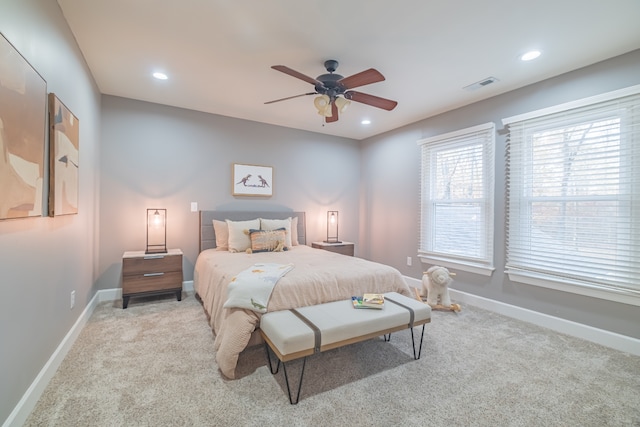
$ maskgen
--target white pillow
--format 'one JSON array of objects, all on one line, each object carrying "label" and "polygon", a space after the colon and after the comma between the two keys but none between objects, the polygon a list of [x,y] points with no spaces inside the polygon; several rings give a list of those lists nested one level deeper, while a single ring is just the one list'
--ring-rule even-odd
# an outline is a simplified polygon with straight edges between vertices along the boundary
[{"label": "white pillow", "polygon": [[292,245],[295,246],[299,245],[298,236],[298,217],[292,217],[291,226],[291,237]]},{"label": "white pillow", "polygon": [[215,234],[216,244],[216,250],[223,251],[228,251],[229,230],[226,221],[213,220],[213,225]]},{"label": "white pillow", "polygon": [[285,247],[290,248],[292,247],[292,240],[291,236],[292,224],[292,219],[290,216],[289,218],[281,220],[266,219],[262,218],[260,220],[260,229],[269,231],[274,230],[281,228],[285,228]]},{"label": "white pillow", "polygon": [[251,229],[260,229],[260,219],[256,219],[247,221],[232,221],[227,219],[226,221],[228,228],[229,235],[228,242],[228,247],[230,252],[244,252],[251,247],[251,241],[248,232]]}]

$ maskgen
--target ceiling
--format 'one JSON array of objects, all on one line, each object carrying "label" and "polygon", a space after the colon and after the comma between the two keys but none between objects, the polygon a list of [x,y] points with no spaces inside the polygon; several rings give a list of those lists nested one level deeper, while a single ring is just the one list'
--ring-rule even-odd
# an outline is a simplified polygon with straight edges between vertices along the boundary
[{"label": "ceiling", "polygon": [[[527,2],[515,0],[401,0],[394,2],[379,0],[106,0],[57,0],[102,93],[359,140],[640,48],[640,0],[540,0]],[[314,96],[305,96],[272,104],[264,102],[314,91],[311,84],[270,68],[281,64],[313,78],[326,72],[322,63],[330,58],[340,62],[336,72],[346,77],[370,68],[378,69],[387,80],[355,89],[361,92],[398,101],[398,106],[390,112],[353,101],[337,122],[324,124],[313,104]],[[537,60],[520,62],[519,55],[535,47],[543,53]],[[492,76],[498,81],[472,91],[463,88]],[[150,76],[156,71],[167,73],[169,80],[159,81]],[[372,121],[368,126],[360,123],[365,117]]]}]

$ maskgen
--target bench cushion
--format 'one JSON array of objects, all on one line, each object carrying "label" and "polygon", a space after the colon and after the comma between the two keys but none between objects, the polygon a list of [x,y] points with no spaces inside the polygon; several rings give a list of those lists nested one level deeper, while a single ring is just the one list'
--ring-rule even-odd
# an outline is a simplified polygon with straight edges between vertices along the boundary
[{"label": "bench cushion", "polygon": [[[316,326],[321,332],[321,351],[369,338],[389,333],[391,329],[399,330],[410,327],[410,311],[405,307],[395,304],[390,299],[414,310],[414,325],[420,325],[429,322],[431,317],[431,309],[428,305],[395,292],[384,293],[386,301],[383,309],[354,309],[351,300],[345,300],[298,308],[298,312]],[[271,312],[262,315],[260,326],[261,332],[271,347],[282,360],[291,359],[313,353],[315,338],[313,330],[289,309],[281,311]]]}]

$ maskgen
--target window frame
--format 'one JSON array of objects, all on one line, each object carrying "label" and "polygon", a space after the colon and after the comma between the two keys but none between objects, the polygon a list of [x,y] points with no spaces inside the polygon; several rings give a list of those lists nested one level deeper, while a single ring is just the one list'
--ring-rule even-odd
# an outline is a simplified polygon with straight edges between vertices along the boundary
[{"label": "window frame", "polygon": [[[514,219],[512,208],[526,213],[530,209],[533,202],[543,198],[525,193],[525,187],[512,188],[512,175],[507,175],[507,211],[508,225],[506,245],[506,261],[505,272],[511,281],[634,305],[640,305],[640,290],[609,283],[604,283],[568,275],[553,273],[553,269],[549,269],[545,272],[543,268],[525,268],[517,263],[510,263],[509,255],[510,249],[510,236],[532,219],[532,214]],[[573,124],[589,122],[594,123],[615,117],[620,120],[620,167],[623,172],[632,170],[637,159],[632,159],[622,154],[632,149],[632,144],[637,143],[638,132],[628,132],[626,128],[630,121],[628,112],[623,108],[616,109],[613,105],[606,110],[598,106],[607,107],[609,102],[640,93],[640,84],[632,87],[551,107],[521,115],[503,119],[503,124],[508,125],[519,124],[546,116],[559,117],[564,114],[571,115],[571,120],[552,126],[569,128]],[[638,230],[633,225],[640,216],[638,201],[633,202],[630,196],[633,192],[633,187],[640,188],[637,175],[628,182],[624,181],[620,183],[622,190],[625,183],[632,187],[615,195],[566,196],[562,199],[568,202],[579,199],[592,201],[614,199],[621,205],[623,212],[630,216],[629,224],[632,240],[637,238]],[[542,129],[554,129],[551,125],[537,124],[527,128],[526,122],[519,132],[525,144],[524,150],[532,146],[531,136]],[[526,169],[532,167],[531,161],[525,164],[515,166],[511,164],[511,132],[510,130],[507,151],[508,156],[506,168],[513,173],[519,167],[523,176],[521,183],[526,179]],[[630,243],[631,250],[627,261],[632,266],[637,258],[638,244]],[[633,108],[640,108],[640,101],[633,101]],[[523,233],[516,238],[526,241]],[[621,225],[615,223],[619,234]],[[572,116],[579,111],[580,116]],[[517,208],[512,207],[519,202]]]},{"label": "window frame", "polygon": [[[421,150],[420,218],[420,239],[418,251],[418,257],[425,263],[434,264],[487,276],[491,275],[495,269],[494,264],[494,238],[495,199],[494,195],[495,179],[495,126],[494,122],[491,122],[419,140],[417,143]],[[438,225],[435,213],[437,204],[442,204],[442,200],[433,197],[437,180],[432,178],[437,168],[437,162],[435,158],[438,153],[471,147],[482,143],[482,180],[483,198],[459,198],[449,201],[454,206],[466,203],[479,204],[482,218],[478,223],[483,225],[480,231],[485,241],[480,256],[468,256],[435,250],[432,245],[433,241],[433,231]],[[432,237],[431,239],[424,239],[427,234]]]}]

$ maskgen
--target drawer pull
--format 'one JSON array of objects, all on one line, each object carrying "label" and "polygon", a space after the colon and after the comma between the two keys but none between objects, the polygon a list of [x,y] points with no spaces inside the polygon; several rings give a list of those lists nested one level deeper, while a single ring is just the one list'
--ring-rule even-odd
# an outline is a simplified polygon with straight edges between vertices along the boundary
[{"label": "drawer pull", "polygon": [[161,276],[164,275],[164,272],[160,272],[158,273],[146,273],[145,272],[144,277]]},{"label": "drawer pull", "polygon": [[162,255],[152,255],[150,256],[144,256],[143,260],[144,259],[146,260],[151,259],[162,259],[166,256]]}]

